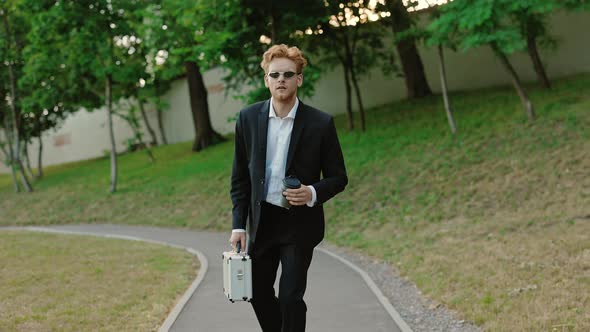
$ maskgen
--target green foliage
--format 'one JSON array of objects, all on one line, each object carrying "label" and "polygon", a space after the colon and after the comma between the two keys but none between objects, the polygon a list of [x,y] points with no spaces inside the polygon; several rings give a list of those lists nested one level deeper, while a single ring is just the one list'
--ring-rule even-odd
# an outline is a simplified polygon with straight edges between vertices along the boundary
[{"label": "green foliage", "polygon": [[[544,47],[552,48],[556,47],[557,42],[550,34],[548,23],[549,18],[552,13],[562,8],[564,2],[549,0],[526,0],[522,1],[513,1],[506,4],[509,15],[514,23],[520,30],[522,38],[525,40],[529,38],[536,41],[539,40]],[[506,2],[508,0],[502,0]]]},{"label": "green foliage", "polygon": [[427,41],[427,45],[458,45],[460,49],[465,50],[486,45],[493,45],[501,52],[508,54],[524,49],[525,43],[517,26],[513,25],[507,17],[512,1],[502,0],[478,0],[470,1],[458,0],[441,7],[441,15],[429,25],[428,30],[430,36]]},{"label": "green foliage", "polygon": [[549,16],[557,10],[582,10],[590,8],[587,0],[569,0],[565,1],[557,0],[476,0],[470,1],[456,0],[439,8],[436,12],[435,18],[427,29],[427,44],[431,46],[436,45],[451,46],[458,45],[462,50],[466,50],[484,45],[494,45],[505,54],[510,54],[524,49],[528,34],[540,39],[541,44],[553,48],[556,44],[555,39],[551,36],[548,27]]},{"label": "green foliage", "polygon": [[345,18],[345,11],[359,18],[367,7],[367,4],[354,5],[345,1],[332,1],[322,8],[318,9],[316,16],[318,20],[317,26],[323,33],[302,36],[301,39],[305,41],[307,46],[319,59],[319,63],[322,67],[331,69],[338,65],[353,68],[361,77],[369,74],[372,68],[378,67],[389,60],[390,54],[383,45],[384,29],[382,25],[374,22],[357,23],[353,24],[344,20],[338,20],[339,17]]},{"label": "green foliage", "polygon": [[138,114],[139,110],[137,106],[129,101],[120,101],[115,107],[114,114],[122,119],[129,125],[133,132],[133,136],[125,141],[127,147],[127,151],[134,151],[136,146],[143,144],[143,134],[140,130],[141,126]]},{"label": "green foliage", "polygon": [[[69,70],[65,63],[65,57],[62,49],[65,39],[61,32],[54,29],[59,25],[49,24],[54,20],[62,21],[61,16],[55,16],[53,12],[49,10],[55,3],[51,1],[31,1],[25,0],[20,3],[22,10],[30,12],[31,28],[26,37],[27,42],[23,52],[24,65],[23,74],[19,80],[19,88],[26,93],[21,100],[23,110],[29,119],[28,123],[30,133],[29,137],[38,137],[45,131],[51,129],[57,129],[66,117],[77,110],[73,101],[83,94],[89,99],[94,98],[79,84],[79,80],[71,80]],[[95,98],[90,104],[95,104],[99,101]]]},{"label": "green foliage", "polygon": [[[137,69],[127,56],[115,45],[115,38],[125,36],[133,36],[137,34],[131,28],[130,22],[134,17],[134,12],[139,9],[143,1],[124,1],[112,2],[107,0],[95,1],[86,0],[84,1],[64,1],[58,2],[46,11],[47,18],[39,29],[49,29],[48,37],[58,41],[63,58],[63,63],[68,70],[68,83],[77,82],[81,84],[74,84],[78,97],[74,102],[78,106],[85,106],[90,109],[97,107],[96,100],[104,100],[104,83],[107,76],[111,76],[114,82],[124,85],[132,81],[137,82]],[[37,52],[52,52],[53,48],[46,51],[43,47],[36,47]],[[86,91],[91,91],[95,97],[90,97]]]},{"label": "green foliage", "polygon": [[[198,2],[185,2],[177,0],[164,0],[156,4],[151,4],[145,7],[141,12],[143,20],[137,22],[137,27],[144,39],[150,64],[151,71],[156,79],[167,81],[175,79],[185,73],[184,62],[189,61],[194,61],[207,68],[205,61],[201,61],[194,47],[193,34],[202,28],[201,22],[196,19],[190,20],[190,11],[185,7]],[[196,12],[192,14],[194,19]]]},{"label": "green foliage", "polygon": [[590,10],[590,1],[586,0],[564,0],[560,1],[563,5],[564,8],[568,10],[580,11],[585,10]]},{"label": "green foliage", "polygon": [[[324,5],[320,2],[312,0],[296,2],[289,1],[285,2],[250,0],[232,0],[219,2],[207,3],[199,7],[195,4],[194,10],[203,22],[203,33],[198,33],[194,36],[200,56],[211,61],[216,61],[223,69],[225,74],[224,81],[227,87],[226,94],[230,92],[235,93],[236,97],[249,103],[270,97],[268,89],[264,87],[263,72],[260,66],[262,55],[270,45],[259,41],[262,35],[275,38],[270,44],[283,43],[292,46],[297,46],[304,51],[308,51],[294,33],[298,30],[302,31],[318,22],[315,9]],[[313,86],[319,75],[319,69],[313,59],[308,58],[309,64],[304,73],[304,83],[299,92],[300,96],[313,96]]]},{"label": "green foliage", "polygon": [[[6,135],[10,135],[13,143],[18,132],[20,142],[27,142],[34,136],[39,136],[42,129],[55,126],[58,117],[42,119],[43,109],[34,109],[28,105],[27,100],[36,96],[38,89],[29,88],[21,86],[20,81],[26,69],[25,63],[26,55],[23,50],[28,44],[26,36],[30,29],[32,16],[26,9],[22,7],[19,1],[1,1],[0,6],[0,58],[2,62],[0,69],[0,128],[4,127]],[[7,152],[8,149],[15,151],[16,147],[4,143],[2,152]],[[14,106],[14,114],[11,106],[5,98],[9,94],[11,102]],[[12,129],[15,122],[18,131],[16,132]],[[7,156],[5,163],[10,164]]]},{"label": "green foliage", "polygon": [[[31,91],[31,95],[23,99],[23,103],[37,120],[36,129],[42,131],[53,127],[68,114],[82,107],[92,110],[104,104],[104,88],[106,77],[110,76],[115,85],[113,96],[115,101],[121,98],[139,97],[142,101],[156,95],[155,102],[168,88],[170,83],[160,78],[157,82],[156,74],[149,72],[149,64],[147,60],[151,45],[144,46],[138,32],[146,12],[142,1],[130,1],[113,3],[109,1],[49,1],[23,0],[21,6],[32,10],[32,28],[28,35],[28,44],[24,52],[27,60],[23,77],[19,86]],[[140,78],[147,84],[146,89],[140,92]],[[133,114],[128,114],[124,119],[133,118]]]}]

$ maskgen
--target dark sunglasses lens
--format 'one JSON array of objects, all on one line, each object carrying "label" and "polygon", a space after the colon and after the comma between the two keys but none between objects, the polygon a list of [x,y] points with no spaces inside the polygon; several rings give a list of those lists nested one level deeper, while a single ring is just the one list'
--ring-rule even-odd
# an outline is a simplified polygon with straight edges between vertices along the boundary
[{"label": "dark sunglasses lens", "polygon": [[[288,71],[283,73],[284,78],[290,78],[296,75],[296,73],[291,71]],[[271,78],[276,79],[280,77],[281,73],[279,72],[272,72],[267,75],[271,77]]]}]

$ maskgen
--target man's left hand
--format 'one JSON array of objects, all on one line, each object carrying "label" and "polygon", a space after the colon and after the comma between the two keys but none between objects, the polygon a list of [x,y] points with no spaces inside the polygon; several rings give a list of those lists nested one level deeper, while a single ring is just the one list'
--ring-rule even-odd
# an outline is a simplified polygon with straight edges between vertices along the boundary
[{"label": "man's left hand", "polygon": [[311,201],[312,195],[311,189],[307,186],[301,184],[301,187],[297,189],[288,189],[282,192],[291,205],[295,206],[299,206],[304,205]]}]

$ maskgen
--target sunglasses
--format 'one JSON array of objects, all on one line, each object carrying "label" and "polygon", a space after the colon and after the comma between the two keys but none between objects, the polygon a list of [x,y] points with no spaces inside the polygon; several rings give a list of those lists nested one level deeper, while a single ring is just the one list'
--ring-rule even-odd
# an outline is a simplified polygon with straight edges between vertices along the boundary
[{"label": "sunglasses", "polygon": [[290,71],[286,71],[288,72],[272,72],[268,73],[268,76],[274,79],[278,79],[280,77],[281,73],[285,79],[288,79],[293,77],[296,75],[301,74]]}]

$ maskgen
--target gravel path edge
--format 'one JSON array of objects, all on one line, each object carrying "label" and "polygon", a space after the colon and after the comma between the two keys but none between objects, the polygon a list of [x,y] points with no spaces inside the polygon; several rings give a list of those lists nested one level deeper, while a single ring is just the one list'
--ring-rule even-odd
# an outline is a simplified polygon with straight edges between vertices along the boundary
[{"label": "gravel path edge", "polygon": [[360,253],[350,248],[340,247],[324,241],[318,248],[324,249],[348,260],[365,272],[397,311],[401,317],[414,332],[482,332],[481,328],[460,318],[458,313],[447,308],[443,305],[431,300],[421,293],[414,283],[402,277],[397,269],[392,265]]}]

